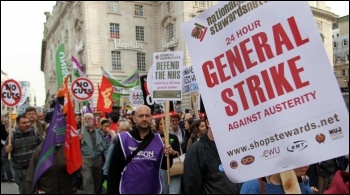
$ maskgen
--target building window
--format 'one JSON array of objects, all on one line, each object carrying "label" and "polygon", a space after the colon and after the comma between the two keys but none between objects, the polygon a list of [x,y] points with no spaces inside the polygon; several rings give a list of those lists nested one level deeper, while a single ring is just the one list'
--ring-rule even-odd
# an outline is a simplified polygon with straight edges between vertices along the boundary
[{"label": "building window", "polygon": [[108,1],[108,8],[109,12],[116,13],[118,12],[119,2],[117,1]]},{"label": "building window", "polygon": [[342,42],[342,46],[347,46],[347,40],[343,40]]},{"label": "building window", "polygon": [[165,13],[169,13],[171,10],[171,3],[172,2],[168,1],[165,3]]},{"label": "building window", "polygon": [[113,51],[111,52],[112,66],[112,70],[121,70],[121,52],[119,51]]},{"label": "building window", "polygon": [[339,37],[339,33],[337,33],[336,36]]},{"label": "building window", "polygon": [[319,31],[323,30],[322,29],[322,22],[320,21],[316,21],[316,24]]},{"label": "building window", "polygon": [[171,23],[169,23],[166,27],[167,38],[166,36],[167,39],[167,43],[168,42],[174,37],[174,25]]},{"label": "building window", "polygon": [[137,67],[139,71],[146,71],[146,64],[145,57],[145,53],[137,53]]},{"label": "building window", "polygon": [[342,76],[348,76],[346,74],[346,70],[344,68],[342,71]]},{"label": "building window", "polygon": [[134,10],[134,14],[137,16],[144,16],[144,14],[143,5],[141,5],[135,4]]},{"label": "building window", "polygon": [[120,33],[119,24],[115,23],[110,23],[110,38],[115,39],[119,39],[120,37]]},{"label": "building window", "polygon": [[206,1],[195,1],[195,6],[203,8],[207,7],[205,5]]},{"label": "building window", "polygon": [[337,42],[333,42],[333,47],[336,48],[337,46]]},{"label": "building window", "polygon": [[136,26],[136,41],[144,41],[144,27],[142,26]]}]

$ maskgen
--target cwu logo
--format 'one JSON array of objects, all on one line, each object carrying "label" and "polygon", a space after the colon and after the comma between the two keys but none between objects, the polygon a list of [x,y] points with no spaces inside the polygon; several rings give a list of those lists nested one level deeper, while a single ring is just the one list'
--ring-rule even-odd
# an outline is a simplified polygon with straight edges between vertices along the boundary
[{"label": "cwu logo", "polygon": [[308,142],[305,140],[298,140],[300,141],[296,141],[291,144],[287,147],[287,151],[291,152],[300,151],[304,150],[308,145]]},{"label": "cwu logo", "polygon": [[263,153],[262,157],[268,158],[272,158],[275,157],[280,156],[280,149],[278,146],[270,149],[265,150]]}]

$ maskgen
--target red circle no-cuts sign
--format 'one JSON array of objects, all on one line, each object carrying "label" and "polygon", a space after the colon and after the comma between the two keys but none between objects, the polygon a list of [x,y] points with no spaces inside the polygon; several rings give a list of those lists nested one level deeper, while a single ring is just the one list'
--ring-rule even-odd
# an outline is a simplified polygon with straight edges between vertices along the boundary
[{"label": "red circle no-cuts sign", "polygon": [[76,99],[84,101],[85,100],[87,100],[91,98],[94,92],[94,88],[92,82],[89,80],[85,78],[78,78],[73,81],[71,85],[71,92]]},{"label": "red circle no-cuts sign", "polygon": [[7,106],[12,107],[16,106],[20,101],[21,99],[22,93],[20,85],[18,82],[12,79],[9,79],[4,82],[1,87],[1,99],[3,103]]}]

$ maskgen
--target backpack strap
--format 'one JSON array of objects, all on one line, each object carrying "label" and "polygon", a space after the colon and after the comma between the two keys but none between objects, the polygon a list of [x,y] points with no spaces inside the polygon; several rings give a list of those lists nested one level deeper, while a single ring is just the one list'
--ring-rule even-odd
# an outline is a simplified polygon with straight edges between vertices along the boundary
[{"label": "backpack strap", "polygon": [[265,187],[261,178],[258,178],[258,180],[260,187],[260,194],[266,194],[266,191]]},{"label": "backpack strap", "polygon": [[125,162],[125,166],[123,167],[127,167],[126,166],[130,161],[131,163],[132,158],[136,156],[136,155],[139,151],[143,150],[150,144],[154,137],[154,135],[152,132],[151,134],[148,138],[143,140],[139,145],[137,149],[129,156],[128,157],[126,161]]}]

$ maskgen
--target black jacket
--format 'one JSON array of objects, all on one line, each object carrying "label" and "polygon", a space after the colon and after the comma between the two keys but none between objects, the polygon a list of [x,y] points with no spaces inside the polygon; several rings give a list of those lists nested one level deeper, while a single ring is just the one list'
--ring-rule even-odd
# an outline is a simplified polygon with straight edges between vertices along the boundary
[{"label": "black jacket", "polygon": [[216,143],[208,139],[207,133],[201,137],[199,141],[195,142],[189,149],[186,154],[186,157],[184,163],[184,172],[183,177],[184,193],[187,194],[239,194],[241,184],[237,184],[233,183],[229,180],[224,172],[219,171],[219,166],[221,165],[221,161],[215,144]]},{"label": "black jacket", "polygon": [[[6,141],[6,140],[8,136],[8,132],[7,134],[6,128],[4,124],[1,124],[1,140]],[[1,150],[2,150],[4,146],[1,142]]]},{"label": "black jacket", "polygon": [[[120,194],[119,189],[120,182],[121,178],[121,174],[125,166],[125,162],[126,162],[119,138],[117,140],[113,149],[110,160],[110,165],[108,170],[107,183],[107,188],[108,194]],[[140,135],[138,130],[139,129],[135,128],[133,130],[129,132],[132,137],[137,140],[141,141]],[[161,165],[161,169],[167,170],[167,162],[166,157],[163,157],[163,160]],[[144,138],[145,139],[152,134],[151,130]],[[172,162],[172,156],[170,156],[170,162]]]}]

